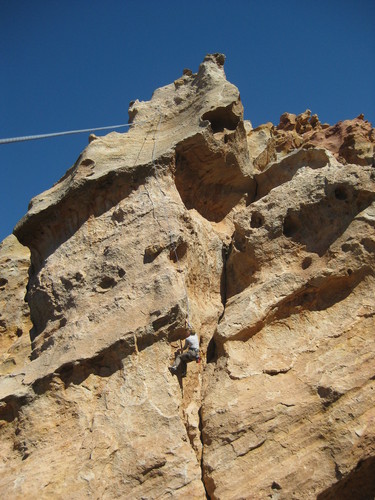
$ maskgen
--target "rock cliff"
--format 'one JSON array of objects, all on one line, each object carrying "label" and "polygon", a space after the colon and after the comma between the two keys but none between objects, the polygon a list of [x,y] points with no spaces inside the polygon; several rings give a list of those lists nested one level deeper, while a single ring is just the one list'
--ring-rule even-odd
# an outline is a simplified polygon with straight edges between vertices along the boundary
[{"label": "rock cliff", "polygon": [[[238,89],[225,79],[223,54],[207,55],[196,74],[186,69],[180,79],[155,91],[150,102],[132,102],[129,109],[131,127],[127,133],[90,137],[90,143],[60,181],[30,202],[29,210],[9,238],[0,245],[0,426],[1,436],[0,491],[2,498],[135,498],[288,499],[373,498],[375,491],[375,335],[375,193],[374,130],[362,115],[329,127],[308,111],[297,116],[285,113],[276,127],[269,123],[255,129],[245,120]],[[189,364],[186,378],[172,376],[168,368],[190,323],[199,334],[202,362]]]}]

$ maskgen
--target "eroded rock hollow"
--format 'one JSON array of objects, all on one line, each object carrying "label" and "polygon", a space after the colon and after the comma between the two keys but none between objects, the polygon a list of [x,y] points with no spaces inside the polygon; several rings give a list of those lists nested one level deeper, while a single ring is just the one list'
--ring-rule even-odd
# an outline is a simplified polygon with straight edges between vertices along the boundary
[{"label": "eroded rock hollow", "polygon": [[[223,54],[207,55],[196,74],[184,69],[182,78],[156,91],[149,102],[132,102],[129,109],[131,127],[127,133],[90,137],[90,143],[60,181],[31,201],[28,212],[0,247],[0,433],[0,493],[2,498],[135,498],[288,499],[373,498],[375,491],[375,327],[375,207],[374,128],[361,116],[329,127],[308,111],[299,115],[283,114],[279,125],[266,124],[255,129],[245,120],[238,89],[225,79]],[[185,379],[167,371],[189,323],[198,332],[202,362],[189,364]]]}]

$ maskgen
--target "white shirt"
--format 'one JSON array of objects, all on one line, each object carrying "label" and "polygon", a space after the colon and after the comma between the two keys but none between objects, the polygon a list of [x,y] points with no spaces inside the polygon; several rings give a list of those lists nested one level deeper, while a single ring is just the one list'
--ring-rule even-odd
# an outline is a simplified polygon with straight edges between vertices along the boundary
[{"label": "white shirt", "polygon": [[196,334],[192,335],[191,335],[185,339],[185,342],[184,349],[189,348],[191,348],[199,350],[199,342],[198,338]]}]

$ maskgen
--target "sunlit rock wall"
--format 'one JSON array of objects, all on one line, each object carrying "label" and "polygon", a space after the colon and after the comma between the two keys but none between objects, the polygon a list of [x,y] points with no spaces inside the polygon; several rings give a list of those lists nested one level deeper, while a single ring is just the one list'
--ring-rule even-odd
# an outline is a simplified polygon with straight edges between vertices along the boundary
[{"label": "sunlit rock wall", "polygon": [[[0,493],[3,498],[241,498],[353,498],[353,491],[365,498],[375,495],[374,321],[375,186],[374,131],[363,116],[329,127],[308,111],[299,115],[284,114],[277,128],[270,123],[254,129],[244,118],[238,89],[225,79],[222,54],[207,55],[196,74],[188,70],[172,84],[157,90],[149,102],[132,102],[128,111],[132,125],[127,133],[90,138],[90,143],[59,183],[32,200],[29,211],[14,229],[17,240],[4,240],[0,249],[1,336],[0,341],[0,422],[1,438]],[[167,371],[189,323],[196,329],[200,341],[202,362],[189,364],[186,379]]]}]

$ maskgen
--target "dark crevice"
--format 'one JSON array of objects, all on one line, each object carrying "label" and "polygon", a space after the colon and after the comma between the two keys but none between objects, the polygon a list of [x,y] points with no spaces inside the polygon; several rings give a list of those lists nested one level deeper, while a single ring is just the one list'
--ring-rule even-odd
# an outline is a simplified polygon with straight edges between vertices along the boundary
[{"label": "dark crevice", "polygon": [[264,369],[263,372],[264,373],[271,376],[275,376],[281,374],[285,374],[287,373],[292,369],[288,367],[289,368],[277,369]]},{"label": "dark crevice", "polygon": [[216,362],[218,357],[217,354],[217,347],[214,338],[211,338],[211,339],[208,344],[206,356],[206,362],[207,364]]},{"label": "dark crevice", "polygon": [[219,107],[207,112],[202,115],[202,120],[204,121],[209,120],[211,127],[213,133],[222,132],[226,129],[232,131],[236,129],[240,121],[240,117],[232,111],[232,104],[228,107]]},{"label": "dark crevice", "polygon": [[[218,319],[218,325],[224,316],[227,300],[227,262],[232,250],[233,245],[232,241],[228,244],[223,243],[222,250],[222,258],[223,264],[221,278],[220,283],[220,287],[221,301],[223,306],[223,310]],[[216,363],[218,359],[219,355],[217,345],[213,336],[208,344],[207,348],[206,359],[206,363]]]},{"label": "dark crevice", "polygon": [[150,245],[144,250],[144,254],[143,261],[145,264],[152,263],[165,249],[169,250],[169,258],[175,263],[183,259],[186,254],[188,247],[188,243],[183,240],[181,236],[178,236],[175,241],[171,241],[170,243],[166,244],[162,243],[158,243]]},{"label": "dark crevice", "polygon": [[250,192],[249,194],[246,206],[247,206],[251,205],[254,201],[258,199],[259,184],[257,179],[254,175],[254,192],[253,192],[250,197]]},{"label": "dark crevice", "polygon": [[320,398],[322,399],[324,408],[325,407],[327,407],[331,405],[339,399],[343,394],[336,391],[332,388],[330,387],[318,386],[317,388],[317,392]]},{"label": "dark crevice", "polygon": [[6,397],[1,400],[0,409],[0,420],[10,423],[18,417],[21,407],[29,403],[31,399],[30,396],[26,395],[18,397],[18,396],[13,394]]},{"label": "dark crevice", "polygon": [[169,255],[170,261],[171,259],[174,263],[178,263],[181,259],[182,260],[185,255],[187,251],[188,245],[187,243],[183,241],[184,242],[178,243],[172,243],[172,247],[170,250]]},{"label": "dark crevice", "polygon": [[0,287],[4,287],[8,282],[9,281],[5,278],[0,278]]},{"label": "dark crevice", "polygon": [[164,467],[167,462],[166,460],[161,460],[161,461],[156,463],[151,466],[147,467],[141,471],[142,476],[150,475],[151,477],[159,474],[158,473],[158,472],[155,473],[155,471],[157,471],[162,468],[163,467]]},{"label": "dark crevice", "polygon": [[164,249],[164,247],[160,245],[150,245],[145,249],[144,254],[143,263],[145,264],[152,263]]},{"label": "dark crevice", "polygon": [[202,448],[202,453],[200,466],[201,468],[201,480],[205,490],[207,500],[211,500],[211,497],[208,492],[206,485],[205,471],[204,460],[204,451],[203,430],[203,426],[202,409],[202,405],[199,409],[198,413],[199,417],[199,425],[200,437]]},{"label": "dark crevice", "polygon": [[187,210],[195,209],[206,219],[213,222],[219,222],[224,219],[233,208],[246,196],[254,191],[254,180],[243,173],[235,148],[240,147],[244,144],[240,131],[231,132],[237,136],[233,138],[234,146],[224,145],[224,140],[201,134],[190,137],[182,141],[176,146],[175,169],[175,181],[176,187]]},{"label": "dark crevice", "polygon": [[317,500],[334,500],[338,499],[343,500],[350,500],[354,499],[359,500],[373,500],[375,496],[375,457],[370,457],[359,461],[357,465],[349,474],[342,476],[341,471],[338,475],[337,472],[338,468],[336,463],[336,476],[339,480],[329,488],[317,495]]},{"label": "dark crevice", "polygon": [[220,289],[221,301],[224,309],[219,319],[219,323],[224,315],[227,299],[227,262],[230,254],[232,250],[232,242],[229,244],[223,244],[222,249],[222,259],[223,265],[220,283]]}]

